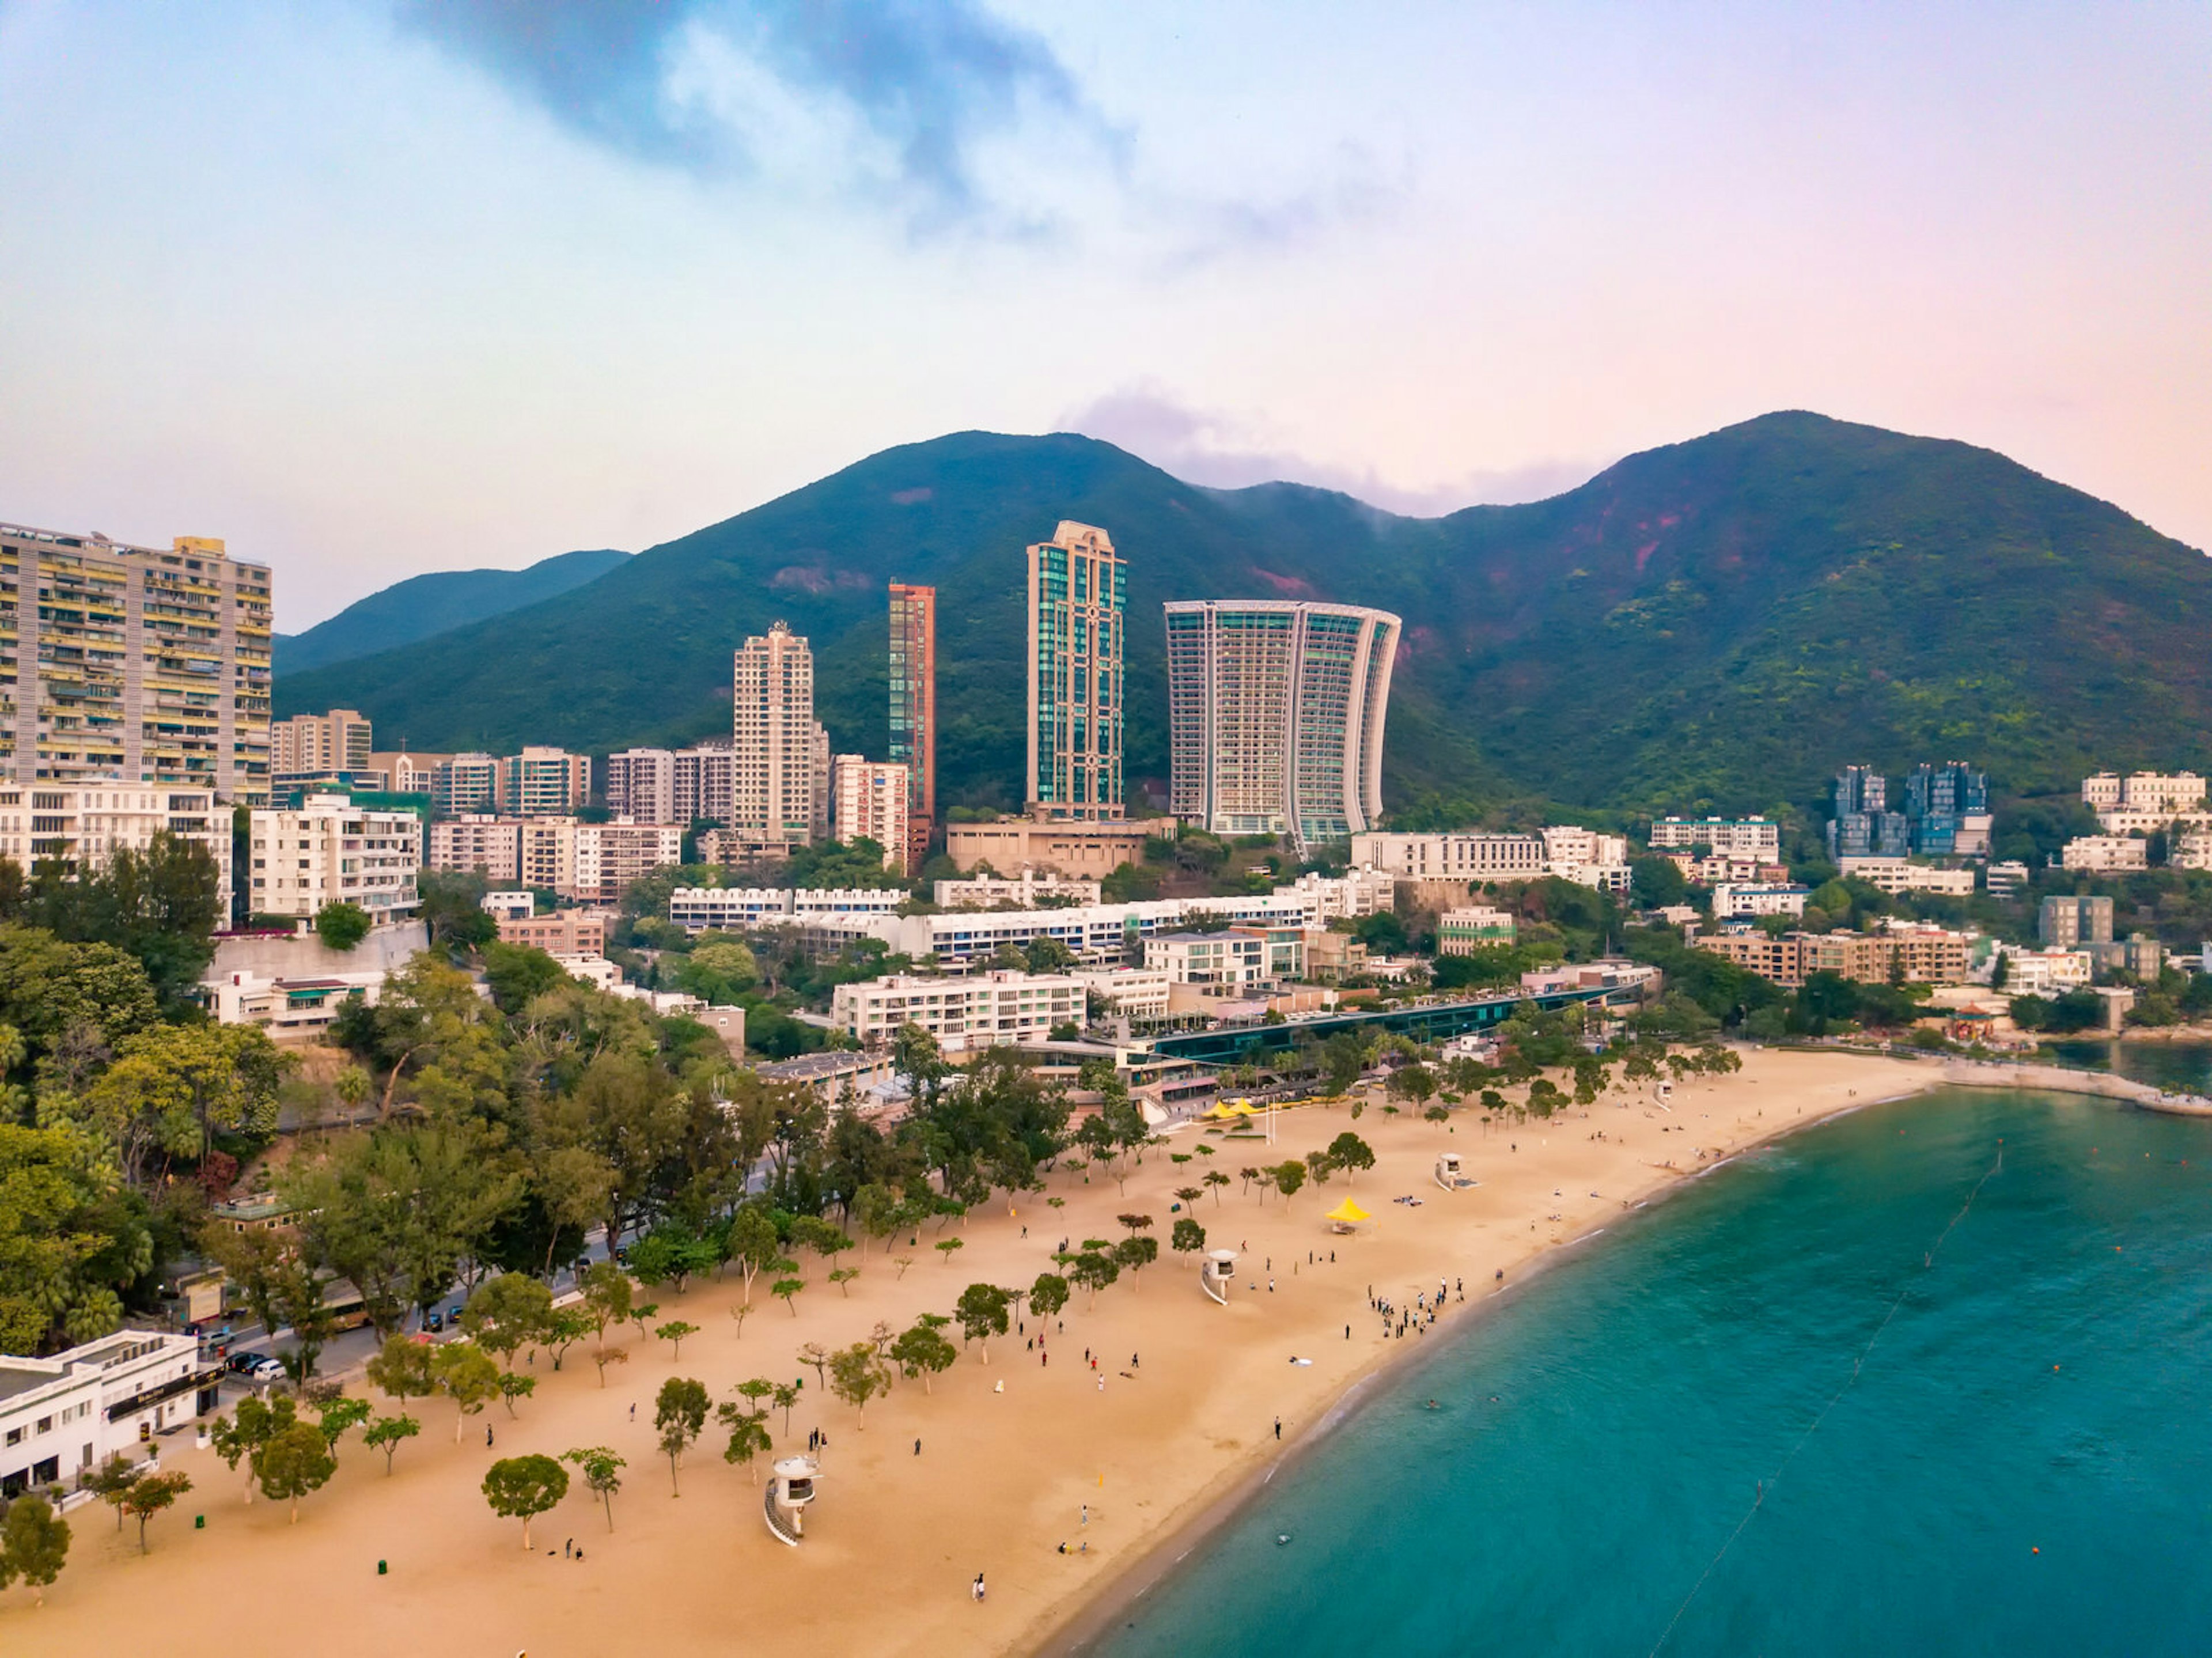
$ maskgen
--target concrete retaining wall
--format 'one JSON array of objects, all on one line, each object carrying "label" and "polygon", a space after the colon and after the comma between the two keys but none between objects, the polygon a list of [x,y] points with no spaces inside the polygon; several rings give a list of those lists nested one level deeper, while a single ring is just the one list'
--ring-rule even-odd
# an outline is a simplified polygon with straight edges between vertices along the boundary
[{"label": "concrete retaining wall", "polygon": [[213,962],[204,976],[210,981],[227,981],[231,973],[247,972],[258,977],[293,979],[396,969],[428,945],[427,923],[417,920],[374,928],[350,952],[331,950],[311,928],[303,936],[246,936],[218,939]]}]

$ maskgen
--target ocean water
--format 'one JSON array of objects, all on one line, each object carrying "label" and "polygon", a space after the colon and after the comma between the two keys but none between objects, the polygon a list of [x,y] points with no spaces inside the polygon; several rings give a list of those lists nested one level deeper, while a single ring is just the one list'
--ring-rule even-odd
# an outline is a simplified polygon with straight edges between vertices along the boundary
[{"label": "ocean water", "polygon": [[1965,1090],[1870,1108],[1736,1161],[1568,1254],[1383,1390],[1145,1594],[1086,1650],[1117,1658],[1394,1655],[2207,1655],[2212,1645],[2212,1123],[2139,1114],[2084,1097]]},{"label": "ocean water", "polygon": [[2197,1042],[2116,1042],[2108,1040],[2066,1041],[2052,1044],[2052,1057],[2063,1064],[2108,1071],[2154,1085],[2182,1091],[2212,1093],[2212,1044]]}]

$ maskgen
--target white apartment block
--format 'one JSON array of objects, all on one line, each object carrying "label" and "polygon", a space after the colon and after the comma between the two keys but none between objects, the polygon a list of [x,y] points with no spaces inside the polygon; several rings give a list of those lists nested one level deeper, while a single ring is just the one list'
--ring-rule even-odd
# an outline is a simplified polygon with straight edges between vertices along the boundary
[{"label": "white apartment block", "polygon": [[1257,932],[1225,931],[1215,932],[1176,932],[1153,934],[1144,940],[1144,967],[1164,972],[1171,984],[1215,987],[1229,989],[1245,989],[1267,981],[1267,939]]},{"label": "white apartment block", "polygon": [[2010,945],[1999,945],[1997,953],[2006,963],[2006,981],[2002,989],[2014,994],[2056,994],[2089,984],[2094,976],[2094,958],[2090,950],[2050,947],[2035,950]]},{"label": "white apartment block", "polygon": [[1352,862],[1409,878],[1482,882],[1528,880],[1553,876],[1608,890],[1626,891],[1629,883],[1626,840],[1571,826],[1555,826],[1532,835],[1472,832],[1419,834],[1375,832],[1352,836]]},{"label": "white apartment block", "polygon": [[1055,1026],[1070,1023],[1081,1026],[1086,1017],[1085,987],[1075,977],[998,971],[958,978],[897,975],[838,986],[833,993],[831,1021],[868,1048],[886,1045],[906,1023],[921,1026],[947,1052],[963,1052],[1002,1044],[1039,1042]]},{"label": "white apartment block", "polygon": [[1771,864],[1779,862],[1779,824],[1763,818],[1734,820],[1714,817],[1695,820],[1670,816],[1653,823],[1649,844],[1655,850],[1686,850],[1697,846],[1706,846],[1713,854]]},{"label": "white apartment block", "polygon": [[322,714],[301,714],[273,723],[270,731],[270,763],[272,772],[280,774],[364,771],[369,768],[373,740],[372,723],[356,710],[338,709]]},{"label": "white apartment block", "polygon": [[2170,842],[2168,861],[2172,866],[2187,870],[2212,870],[2212,834],[2199,829],[2176,834]]},{"label": "white apartment block", "polygon": [[1724,883],[1747,884],[1786,878],[1786,868],[1771,861],[1732,854],[1714,853],[1700,859],[1687,853],[1670,851],[1659,853],[1682,871],[1686,879],[1693,885],[1711,886]]},{"label": "white apartment block", "polygon": [[261,975],[240,969],[201,985],[210,1011],[218,1024],[254,1024],[279,1043],[311,1042],[319,1039],[346,1006],[357,999],[374,1006],[388,975],[381,969],[297,978]]},{"label": "white apartment block", "polygon": [[0,853],[30,872],[46,865],[70,874],[99,870],[122,849],[143,853],[159,832],[202,846],[216,865],[219,925],[228,925],[232,889],[232,814],[210,790],[93,779],[83,782],[45,783],[28,789],[0,780]]},{"label": "white apartment block", "polygon": [[1990,863],[1985,868],[1984,877],[1985,889],[1993,897],[2011,897],[2029,884],[2031,877],[2027,864],[2018,860],[2001,860]]},{"label": "white apartment block", "polygon": [[1905,859],[1848,856],[1838,859],[1841,875],[1863,881],[1887,895],[1919,891],[1949,896],[1970,896],[1976,889],[1976,874],[1972,868],[1948,869],[1913,863]]},{"label": "white apartment block", "polygon": [[885,849],[884,867],[905,874],[908,845],[908,768],[904,763],[872,762],[857,755],[836,756],[831,767],[831,835],[847,845],[860,838],[870,839]]},{"label": "white apartment block", "polygon": [[1358,867],[1334,878],[1310,872],[1274,889],[1277,894],[1311,895],[1316,904],[1316,913],[1322,921],[1340,919],[1360,919],[1395,908],[1396,877],[1385,871],[1370,867]]},{"label": "white apartment block", "polygon": [[1148,967],[1079,971],[1073,975],[1112,1012],[1138,1022],[1164,1020],[1169,1013],[1170,976],[1165,969]]},{"label": "white apartment block", "polygon": [[1443,957],[1468,956],[1482,948],[1515,944],[1518,924],[1513,913],[1489,907],[1470,907],[1450,909],[1439,914],[1437,934],[1437,953]]},{"label": "white apartment block", "polygon": [[222,539],[178,537],[167,550],[125,544],[95,533],[75,534],[0,523],[0,681],[10,689],[0,705],[0,771],[27,786],[117,776],[170,787],[205,789],[223,800],[259,806],[270,799],[271,586],[269,567],[228,558]]},{"label": "white apartment block", "polygon": [[1095,879],[1073,878],[1024,869],[1016,877],[981,876],[938,880],[933,884],[934,902],[942,909],[986,909],[1001,907],[1033,909],[1047,901],[1071,902],[1079,904],[1097,904],[1101,900],[1101,884]]},{"label": "white apartment block", "polygon": [[480,908],[499,921],[527,920],[535,914],[537,895],[528,890],[489,890],[485,893],[480,902]]},{"label": "white apartment block", "polygon": [[2142,811],[2122,807],[2096,813],[2101,832],[2110,835],[2142,835],[2174,831],[2201,832],[2212,829],[2212,813],[2203,811]]},{"label": "white apartment block", "polygon": [[2124,872],[2148,869],[2148,842],[2140,837],[2119,835],[2080,836],[2068,841],[2062,851],[2062,866],[2069,871],[2095,872]]},{"label": "white apartment block", "polygon": [[2206,779],[2186,771],[2173,774],[2139,772],[2123,779],[2109,772],[2086,778],[2082,786],[2083,802],[2100,815],[2114,811],[2160,814],[2169,817],[2176,813],[2203,810],[2207,799]]},{"label": "white apartment block", "polygon": [[781,925],[801,916],[876,915],[893,916],[908,895],[901,889],[678,888],[671,895],[670,920],[690,932],[714,931],[734,932]]},{"label": "white apartment block", "polygon": [[1774,915],[1802,916],[1811,890],[1802,886],[1780,884],[1724,884],[1713,890],[1713,915],[1720,920]]},{"label": "white apartment block", "polygon": [[590,758],[552,747],[526,744],[519,755],[506,757],[499,762],[497,800],[501,815],[517,817],[547,817],[569,814],[590,801]]},{"label": "white apartment block", "polygon": [[815,836],[827,811],[817,809],[817,794],[826,796],[826,778],[817,789],[813,664],[808,642],[778,621],[765,636],[751,636],[733,657],[732,799],[727,826],[742,835],[802,845]]},{"label": "white apartment block", "polygon": [[254,809],[252,815],[247,908],[256,914],[313,918],[326,903],[353,902],[380,921],[415,910],[419,905],[417,885],[423,843],[421,821],[411,812],[368,810],[339,795],[310,795],[298,810]]},{"label": "white apartment block", "polygon": [[481,874],[492,882],[511,884],[520,877],[522,823],[485,814],[468,814],[453,819],[434,821],[428,827],[427,866],[434,871]]},{"label": "white apartment block", "polygon": [[29,1488],[69,1480],[118,1453],[129,1453],[165,1429],[198,1417],[218,1405],[220,1370],[200,1365],[197,1337],[126,1330],[71,1348],[49,1358],[0,1355],[0,1497],[12,1497]]}]

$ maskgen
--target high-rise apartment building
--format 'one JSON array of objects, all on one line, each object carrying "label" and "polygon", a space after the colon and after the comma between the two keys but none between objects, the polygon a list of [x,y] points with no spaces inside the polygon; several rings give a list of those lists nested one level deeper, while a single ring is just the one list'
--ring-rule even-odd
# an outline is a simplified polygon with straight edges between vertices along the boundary
[{"label": "high-rise apartment building", "polygon": [[1123,728],[1126,568],[1103,529],[1063,520],[1050,540],[1027,548],[1028,654],[1027,797],[1033,811],[1050,819],[1116,820],[1125,816]]},{"label": "high-rise apartment building", "polygon": [[495,812],[499,803],[501,762],[484,752],[458,753],[436,763],[431,769],[429,792],[434,812],[441,817]]},{"label": "high-rise apartment building", "polygon": [[1288,834],[1303,847],[1366,831],[1381,814],[1380,779],[1389,683],[1402,623],[1391,613],[1361,607],[1305,602],[1204,600],[1169,602],[1166,610],[1172,762],[1170,808],[1178,818],[1217,834]]},{"label": "high-rise apartment building", "polygon": [[836,756],[832,767],[833,833],[836,838],[847,843],[863,836],[884,847],[886,866],[904,875],[914,867],[908,861],[908,772],[902,763],[871,762],[858,755]]},{"label": "high-rise apartment building", "polygon": [[1867,766],[1848,766],[1838,775],[1834,798],[1834,817],[1826,829],[1830,858],[1875,856],[1904,857],[1910,847],[1909,824],[1904,814],[1887,810],[1887,779]]},{"label": "high-rise apartment building", "polygon": [[505,815],[522,817],[570,814],[590,801],[590,762],[588,756],[548,746],[526,745],[519,755],[505,757],[499,762],[497,804]]},{"label": "high-rise apartment building", "polygon": [[1986,774],[1955,760],[1939,767],[1923,762],[1906,776],[1905,812],[1913,852],[1928,856],[1985,856],[1989,849],[1990,823]]},{"label": "high-rise apartment building", "polygon": [[82,783],[53,783],[31,787],[0,781],[0,854],[31,873],[52,869],[68,877],[102,868],[118,851],[146,852],[157,832],[198,844],[210,854],[216,867],[219,925],[229,924],[232,878],[232,816],[211,790],[170,788],[151,784],[98,780]]},{"label": "high-rise apartment building", "polygon": [[632,749],[608,755],[606,764],[605,801],[610,812],[647,823],[675,823],[676,756],[672,750],[655,749]]},{"label": "high-rise apartment building", "polygon": [[350,773],[368,770],[373,744],[371,722],[356,710],[338,709],[322,714],[301,714],[273,723],[270,734],[270,767],[277,774]]},{"label": "high-rise apartment building", "polygon": [[426,867],[435,871],[480,874],[501,887],[515,881],[518,875],[522,825],[519,821],[480,814],[469,814],[454,819],[434,821],[428,826]]},{"label": "high-rise apartment building", "polygon": [[23,784],[100,779],[209,789],[227,801],[264,803],[269,787],[271,600],[269,568],[228,559],[222,541],[179,536],[167,551],[78,535],[0,524],[0,768]]},{"label": "high-rise apartment building", "polygon": [[765,636],[751,636],[735,654],[733,666],[733,758],[729,827],[745,838],[803,845],[827,817],[826,752],[820,755],[823,774],[817,787],[817,726],[813,716],[813,665],[807,641],[779,620]]},{"label": "high-rise apartment building", "polygon": [[674,815],[672,821],[685,825],[703,821],[726,826],[732,819],[736,755],[731,738],[709,738],[689,749],[675,751]]},{"label": "high-rise apartment building", "polygon": [[907,766],[908,775],[908,870],[918,869],[926,853],[935,817],[934,774],[936,724],[934,672],[934,629],[936,588],[895,582],[890,586],[890,759]]}]

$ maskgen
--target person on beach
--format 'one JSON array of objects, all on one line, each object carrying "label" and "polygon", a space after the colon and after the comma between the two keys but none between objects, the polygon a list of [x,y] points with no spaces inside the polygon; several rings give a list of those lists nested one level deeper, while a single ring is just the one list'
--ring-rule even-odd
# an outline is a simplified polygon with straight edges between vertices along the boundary
[{"label": "person on beach", "polygon": [[1087,1502],[1080,1507],[1079,1523],[1087,1527],[1088,1519]]},{"label": "person on beach", "polygon": [[975,1577],[971,1588],[971,1599],[979,1603],[986,1599],[987,1591],[983,1572],[979,1571]]},{"label": "person on beach", "polygon": [[918,1457],[921,1453],[921,1441],[918,1436],[914,1442],[914,1455]]},{"label": "person on beach", "polygon": [[1278,1442],[1281,1440],[1282,1433],[1282,1424],[1279,1416],[1274,1418],[1273,1424],[1274,1437]]}]

